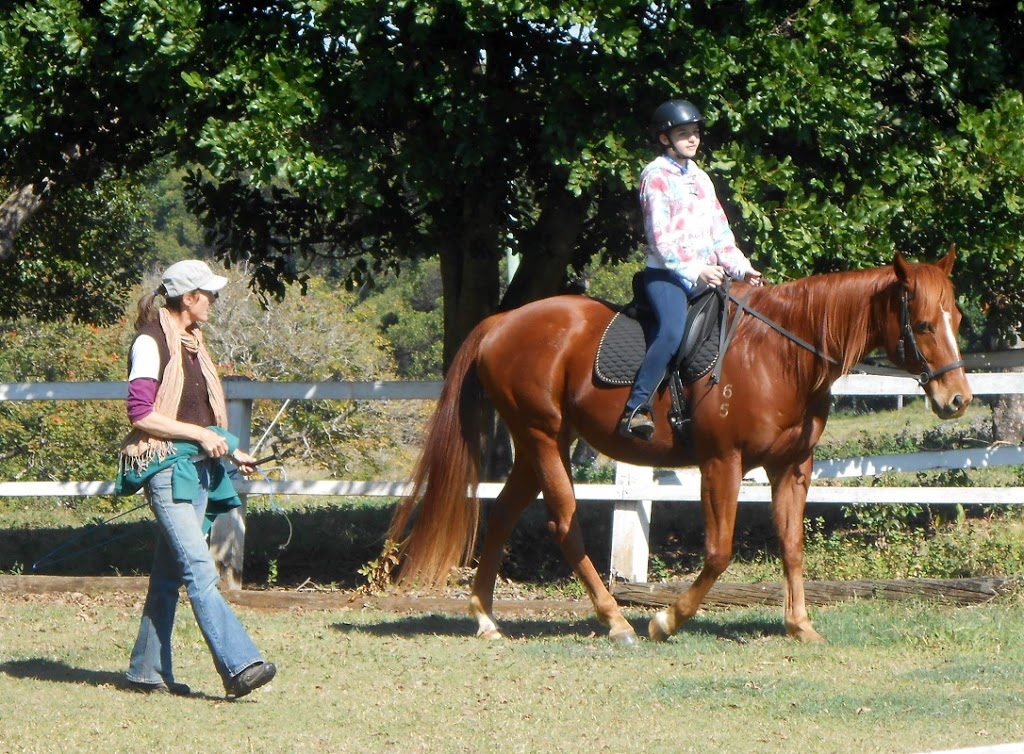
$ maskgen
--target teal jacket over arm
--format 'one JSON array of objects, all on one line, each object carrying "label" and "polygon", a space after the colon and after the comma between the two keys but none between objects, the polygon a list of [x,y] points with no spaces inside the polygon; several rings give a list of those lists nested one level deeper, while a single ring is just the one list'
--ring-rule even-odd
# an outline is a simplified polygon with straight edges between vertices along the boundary
[{"label": "teal jacket over arm", "polygon": [[[168,468],[172,468],[172,496],[175,501],[193,501],[199,493],[200,480],[194,461],[196,457],[205,458],[202,448],[198,443],[182,440],[173,442],[174,450],[162,460],[156,459],[143,469],[124,468],[124,464],[120,464],[114,491],[116,495],[131,495],[141,490],[153,475]],[[203,528],[204,533],[208,533],[216,517],[241,505],[241,501],[222,461],[215,459],[208,459],[214,461],[210,465],[210,477],[209,498]],[[237,449],[240,439],[216,425],[209,428],[227,439],[229,454]]]}]

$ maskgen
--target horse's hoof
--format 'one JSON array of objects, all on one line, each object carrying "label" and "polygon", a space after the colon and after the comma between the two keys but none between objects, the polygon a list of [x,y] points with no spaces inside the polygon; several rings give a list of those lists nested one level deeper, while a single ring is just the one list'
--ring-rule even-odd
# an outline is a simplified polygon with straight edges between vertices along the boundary
[{"label": "horse's hoof", "polygon": [[609,634],[609,638],[614,642],[620,645],[627,646],[635,646],[638,642],[637,636],[633,630],[630,628],[618,632]]},{"label": "horse's hoof", "polygon": [[505,638],[501,631],[495,628],[493,628],[477,632],[477,637],[486,640],[500,640]]},{"label": "horse's hoof", "polygon": [[649,623],[648,631],[650,639],[654,641],[666,641],[670,638],[671,634],[667,624],[667,614],[663,611],[656,614]]},{"label": "horse's hoof", "polygon": [[787,628],[790,637],[801,643],[818,643],[825,642],[824,637],[819,634],[814,628],[809,625],[808,626],[800,627]]}]

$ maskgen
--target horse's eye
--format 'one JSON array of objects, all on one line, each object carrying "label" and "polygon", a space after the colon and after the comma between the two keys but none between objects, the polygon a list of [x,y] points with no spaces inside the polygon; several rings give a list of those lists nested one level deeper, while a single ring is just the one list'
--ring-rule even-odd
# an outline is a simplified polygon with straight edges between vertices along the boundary
[{"label": "horse's eye", "polygon": [[930,322],[924,321],[919,321],[914,327],[915,331],[920,334],[934,333],[934,326]]}]

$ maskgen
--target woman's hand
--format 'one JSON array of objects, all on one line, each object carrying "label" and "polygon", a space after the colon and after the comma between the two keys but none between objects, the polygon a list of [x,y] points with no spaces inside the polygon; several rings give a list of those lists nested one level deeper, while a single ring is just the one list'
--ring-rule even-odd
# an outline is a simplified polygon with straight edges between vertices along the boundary
[{"label": "woman's hand", "polygon": [[762,273],[756,270],[749,270],[744,276],[744,281],[753,286],[760,286],[763,284]]},{"label": "woman's hand", "polygon": [[229,450],[227,441],[223,436],[212,430],[203,428],[198,439],[199,442],[205,454],[212,458],[219,458],[228,454]]},{"label": "woman's hand", "polygon": [[248,453],[240,449],[236,449],[230,456],[230,460],[236,464],[243,475],[248,475],[254,472],[256,468],[255,459]]}]

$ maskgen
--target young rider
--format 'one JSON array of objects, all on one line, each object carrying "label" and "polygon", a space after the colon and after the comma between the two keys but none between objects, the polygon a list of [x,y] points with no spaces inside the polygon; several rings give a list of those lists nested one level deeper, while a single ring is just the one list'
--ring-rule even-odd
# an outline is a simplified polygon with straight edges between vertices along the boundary
[{"label": "young rider", "polygon": [[699,146],[704,118],[693,104],[685,100],[670,100],[659,106],[652,115],[651,131],[661,154],[643,169],[640,180],[640,194],[647,245],[647,260],[643,275],[644,287],[656,321],[647,351],[639,369],[619,423],[619,434],[649,441],[655,432],[651,405],[652,395],[661,383],[671,359],[680,346],[685,329],[688,300],[708,288],[722,284],[726,276],[755,285],[761,285],[761,275],[737,247],[734,236],[710,178],[693,160]]}]

